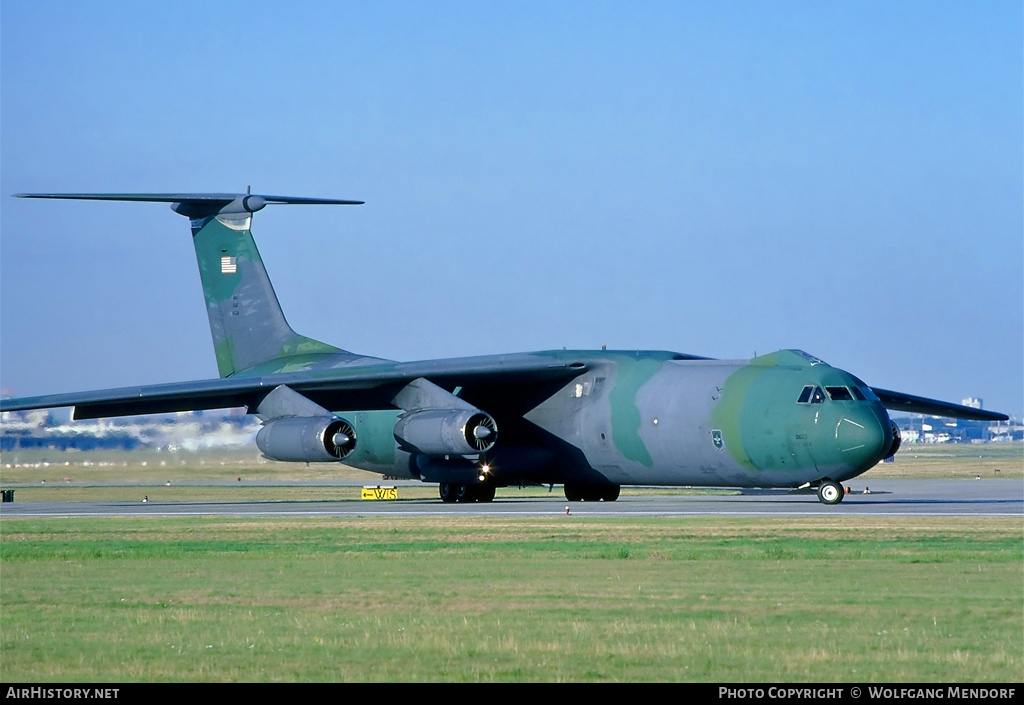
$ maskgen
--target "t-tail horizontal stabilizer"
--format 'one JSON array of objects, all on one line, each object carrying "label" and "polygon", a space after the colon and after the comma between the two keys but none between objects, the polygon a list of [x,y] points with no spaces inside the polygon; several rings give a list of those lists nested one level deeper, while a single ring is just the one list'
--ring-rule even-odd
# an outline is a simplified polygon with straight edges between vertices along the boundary
[{"label": "t-tail horizontal stabilizer", "polygon": [[363,201],[238,193],[100,193],[92,194],[14,194],[20,198],[155,202],[170,203],[173,211],[190,219],[194,246],[200,273],[220,377],[263,374],[310,364],[331,355],[339,362],[350,362],[364,357],[295,333],[287,323],[251,233],[251,215],[270,204],[333,205],[360,205]]},{"label": "t-tail horizontal stabilizer", "polygon": [[14,196],[20,198],[44,198],[49,199],[160,202],[171,203],[174,211],[191,218],[200,218],[218,214],[239,213],[254,213],[271,204],[324,205],[362,205],[364,201],[284,196],[222,193],[174,193],[154,194],[110,193],[82,194],[69,193],[63,194],[29,194],[21,193]]}]

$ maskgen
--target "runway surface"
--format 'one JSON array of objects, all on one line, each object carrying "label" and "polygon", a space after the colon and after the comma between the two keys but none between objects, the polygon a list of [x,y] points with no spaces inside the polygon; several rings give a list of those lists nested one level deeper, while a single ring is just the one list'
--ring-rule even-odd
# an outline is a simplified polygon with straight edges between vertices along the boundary
[{"label": "runway surface", "polygon": [[820,504],[814,492],[795,492],[787,490],[744,490],[738,494],[624,496],[614,502],[567,502],[557,486],[549,496],[516,498],[517,489],[502,489],[492,503],[444,504],[439,499],[319,501],[197,502],[83,502],[79,503],[11,502],[0,504],[0,519],[37,517],[142,516],[305,517],[469,515],[473,516],[534,517],[565,515],[567,506],[571,516],[608,517],[734,516],[862,516],[866,515],[907,516],[991,516],[1024,517],[1024,479],[876,480],[865,486],[854,486],[841,504],[832,506]]}]

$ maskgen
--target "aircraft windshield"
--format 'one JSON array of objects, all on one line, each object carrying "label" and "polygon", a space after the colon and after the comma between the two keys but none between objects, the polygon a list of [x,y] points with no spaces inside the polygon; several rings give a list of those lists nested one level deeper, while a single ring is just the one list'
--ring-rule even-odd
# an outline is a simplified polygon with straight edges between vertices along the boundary
[{"label": "aircraft windshield", "polygon": [[825,395],[821,388],[813,385],[806,385],[803,389],[796,403],[804,403],[815,404],[824,403]]},{"label": "aircraft windshield", "polygon": [[830,386],[825,388],[830,399],[834,401],[853,401],[853,396],[850,390],[845,387]]},{"label": "aircraft windshield", "polygon": [[805,404],[816,404],[823,403],[826,397],[833,401],[865,401],[869,399],[868,392],[857,387],[835,386],[826,386],[823,390],[821,386],[812,385],[805,385],[802,390],[796,403]]}]

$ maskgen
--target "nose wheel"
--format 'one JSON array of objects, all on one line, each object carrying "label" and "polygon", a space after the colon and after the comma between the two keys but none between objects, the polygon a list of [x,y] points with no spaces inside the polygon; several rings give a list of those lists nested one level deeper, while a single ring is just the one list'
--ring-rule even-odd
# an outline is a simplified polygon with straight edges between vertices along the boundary
[{"label": "nose wheel", "polygon": [[831,505],[839,504],[843,500],[845,493],[842,485],[832,480],[824,480],[819,484],[817,492],[819,501],[824,504]]}]

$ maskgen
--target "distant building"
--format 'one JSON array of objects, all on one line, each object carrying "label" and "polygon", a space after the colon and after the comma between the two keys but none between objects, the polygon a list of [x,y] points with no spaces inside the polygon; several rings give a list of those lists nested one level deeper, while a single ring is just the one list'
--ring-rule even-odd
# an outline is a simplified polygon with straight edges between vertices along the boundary
[{"label": "distant building", "polygon": [[115,418],[71,423],[56,420],[46,410],[21,412],[3,412],[0,427],[0,451],[10,452],[20,448],[52,448],[58,450],[75,450],[154,448],[195,450],[200,448],[251,445],[259,426],[257,419],[251,416],[240,416],[229,411],[220,416],[187,412],[176,414]]},{"label": "distant building", "polygon": [[[913,415],[902,417],[893,417],[893,421],[899,426],[903,443],[974,443],[1019,441],[1024,440],[1024,425],[1013,421],[996,422],[964,420],[930,416]],[[970,401],[980,404],[971,408],[980,408],[981,399],[964,400],[964,406]]]}]

